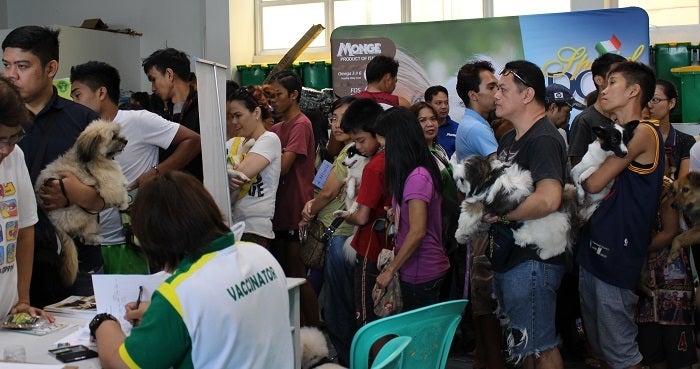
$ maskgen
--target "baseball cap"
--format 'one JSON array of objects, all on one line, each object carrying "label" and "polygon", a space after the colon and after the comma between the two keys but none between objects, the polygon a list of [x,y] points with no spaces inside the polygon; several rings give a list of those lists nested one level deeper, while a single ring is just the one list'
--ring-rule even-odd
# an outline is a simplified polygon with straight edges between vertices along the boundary
[{"label": "baseball cap", "polygon": [[555,83],[547,86],[545,96],[545,103],[548,105],[552,103],[565,103],[571,107],[575,109],[581,110],[585,109],[585,105],[575,100],[568,88],[565,87],[559,84]]}]

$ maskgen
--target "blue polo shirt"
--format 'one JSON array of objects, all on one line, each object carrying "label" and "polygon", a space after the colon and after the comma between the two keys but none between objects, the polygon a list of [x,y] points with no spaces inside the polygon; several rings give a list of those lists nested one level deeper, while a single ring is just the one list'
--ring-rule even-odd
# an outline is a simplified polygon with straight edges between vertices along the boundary
[{"label": "blue polo shirt", "polygon": [[437,137],[438,142],[445,150],[449,159],[455,151],[455,146],[456,136],[459,125],[458,123],[451,119],[449,115],[446,118],[445,124],[441,125],[438,130]]},{"label": "blue polo shirt", "polygon": [[461,122],[458,126],[457,132],[456,143],[457,160],[460,161],[471,155],[477,154],[485,157],[496,152],[498,145],[495,138],[493,130],[485,119],[472,109],[466,108]]}]

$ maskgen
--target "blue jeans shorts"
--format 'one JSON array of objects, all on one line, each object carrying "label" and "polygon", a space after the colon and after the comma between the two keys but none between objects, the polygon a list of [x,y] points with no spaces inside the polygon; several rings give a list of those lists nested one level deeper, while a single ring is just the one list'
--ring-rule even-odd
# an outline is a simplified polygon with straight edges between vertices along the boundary
[{"label": "blue jeans shorts", "polygon": [[579,285],[582,314],[586,335],[589,343],[597,355],[603,359],[614,369],[631,367],[641,362],[642,358],[637,342],[638,328],[634,318],[634,313],[639,297],[631,290],[611,285],[597,278],[582,267],[579,270]]},{"label": "blue jeans shorts", "polygon": [[503,333],[509,361],[516,363],[531,355],[538,355],[542,352],[557,346],[558,340],[555,329],[555,317],[557,290],[567,268],[562,265],[550,264],[535,260],[527,260],[507,271],[494,273],[494,288],[499,304],[497,315],[502,321],[508,321]]}]

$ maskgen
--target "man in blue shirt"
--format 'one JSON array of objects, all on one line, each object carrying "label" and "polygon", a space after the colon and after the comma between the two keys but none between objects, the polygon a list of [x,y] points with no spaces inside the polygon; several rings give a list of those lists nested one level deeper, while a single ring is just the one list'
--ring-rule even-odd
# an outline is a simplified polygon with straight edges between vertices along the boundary
[{"label": "man in blue shirt", "polygon": [[437,137],[438,142],[445,150],[448,157],[452,156],[455,150],[455,146],[456,134],[459,124],[450,118],[449,113],[449,96],[446,88],[440,85],[428,87],[424,94],[424,100],[433,106],[437,113],[437,117],[439,125]]},{"label": "man in blue shirt", "polygon": [[458,127],[456,141],[456,157],[458,162],[471,155],[477,154],[485,157],[496,153],[497,147],[496,139],[487,119],[495,110],[495,95],[498,90],[498,81],[494,74],[494,69],[489,61],[474,61],[461,66],[457,76],[457,93],[464,103],[466,107],[464,115]]}]

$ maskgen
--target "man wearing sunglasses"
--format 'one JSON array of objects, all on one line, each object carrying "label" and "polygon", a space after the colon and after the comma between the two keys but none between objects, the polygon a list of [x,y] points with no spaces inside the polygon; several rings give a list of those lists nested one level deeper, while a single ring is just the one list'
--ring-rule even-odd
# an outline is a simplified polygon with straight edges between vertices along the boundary
[{"label": "man wearing sunglasses", "polygon": [[494,259],[494,252],[490,253],[494,274],[494,288],[503,312],[510,320],[504,332],[511,362],[524,362],[525,368],[563,368],[563,362],[557,347],[558,343],[555,327],[556,292],[566,269],[566,257],[565,252],[544,260],[540,258],[534,245],[515,245],[512,234],[513,226],[520,221],[542,218],[558,210],[562,197],[566,164],[566,152],[564,140],[555,127],[545,116],[545,92],[544,75],[538,66],[529,61],[510,61],[500,73],[499,88],[495,95],[496,115],[512,122],[514,129],[505,134],[500,140],[497,152],[498,160],[517,164],[530,171],[536,189],[518,207],[501,217],[488,214],[484,219],[492,223],[490,233],[493,242],[498,245],[500,251],[510,249],[510,253]]},{"label": "man wearing sunglasses", "polygon": [[[25,124],[26,136],[19,144],[25,154],[25,160],[33,182],[44,167],[71,148],[78,136],[88,124],[100,117],[88,108],[58,96],[57,91],[52,82],[58,70],[59,50],[58,31],[38,26],[22,26],[10,32],[2,43],[4,69],[1,73],[18,89],[26,107],[33,115],[33,124]],[[80,270],[76,283],[68,288],[61,283],[58,272],[58,246],[53,228],[44,212],[54,210],[74,203],[91,212],[101,211],[105,203],[92,187],[84,185],[73,174],[67,173],[59,181],[46,182],[39,191],[44,206],[38,209],[39,220],[35,227],[35,252],[31,288],[31,301],[34,306],[44,306],[61,300],[71,294],[92,295],[91,273],[100,269],[102,265],[102,257],[99,248],[77,242],[78,247]]]}]

